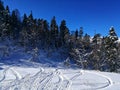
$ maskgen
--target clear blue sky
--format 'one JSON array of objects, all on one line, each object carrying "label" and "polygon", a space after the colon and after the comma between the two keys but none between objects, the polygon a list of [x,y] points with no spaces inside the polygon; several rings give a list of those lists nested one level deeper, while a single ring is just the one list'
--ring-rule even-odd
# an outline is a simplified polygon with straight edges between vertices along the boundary
[{"label": "clear blue sky", "polygon": [[92,37],[94,34],[96,30],[96,33],[100,33],[103,35],[107,35],[110,27],[113,25],[116,31],[118,36],[120,36],[120,0],[2,0],[4,1],[4,5],[8,5],[9,6],[11,10],[13,10],[17,8],[20,12],[20,13],[22,17],[24,13],[30,14],[31,9],[33,13],[33,16],[36,18],[42,18],[47,20],[50,22],[53,16],[56,16],[57,23],[60,24],[60,21],[63,19],[65,19],[67,23],[68,28],[71,30],[76,30],[78,27],[78,30],[81,26],[84,28],[84,32],[90,34]]}]

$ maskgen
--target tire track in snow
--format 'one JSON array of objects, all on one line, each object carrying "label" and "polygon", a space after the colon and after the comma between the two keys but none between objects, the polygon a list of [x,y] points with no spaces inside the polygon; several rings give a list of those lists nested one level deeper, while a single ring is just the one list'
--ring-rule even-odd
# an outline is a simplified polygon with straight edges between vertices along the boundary
[{"label": "tire track in snow", "polygon": [[108,85],[106,82],[107,85],[105,85],[94,89],[104,89],[109,87],[113,85],[113,82],[111,78],[105,75],[98,73],[87,71],[86,70],[87,73],[96,74],[96,75],[104,78],[108,81]]}]

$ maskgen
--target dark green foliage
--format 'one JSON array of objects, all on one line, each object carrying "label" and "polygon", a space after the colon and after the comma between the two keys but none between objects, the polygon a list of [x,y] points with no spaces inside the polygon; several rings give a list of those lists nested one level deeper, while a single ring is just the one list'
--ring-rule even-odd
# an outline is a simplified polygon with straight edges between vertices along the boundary
[{"label": "dark green foliage", "polygon": [[75,37],[77,41],[78,35],[78,30],[75,31]]},{"label": "dark green foliage", "polygon": [[93,69],[99,70],[99,69],[101,66],[100,67],[101,63],[100,64],[101,59],[100,61],[101,55],[99,54],[101,54],[100,50],[101,44],[101,39],[100,34],[98,34],[94,35],[94,37],[92,39],[92,50],[90,55],[89,58],[92,65]]},{"label": "dark green foliage", "polygon": [[113,27],[112,27],[109,32],[109,34],[105,39],[105,43],[106,55],[107,63],[110,71],[112,72],[113,71],[117,71],[117,67],[116,69],[117,66],[118,58],[118,53],[117,48],[118,50],[117,43],[118,37],[117,36]]},{"label": "dark green foliage", "polygon": [[83,36],[83,27],[80,27],[79,36],[81,39]]},{"label": "dark green foliage", "polygon": [[59,31],[58,30],[58,26],[56,22],[55,15],[51,21],[50,29],[51,35],[50,33],[51,37],[51,42],[52,46],[57,48],[58,46],[58,35]]},{"label": "dark green foliage", "polygon": [[38,52],[39,49],[44,49],[48,53],[47,57],[48,56],[52,55],[52,52],[59,50],[61,51],[59,52],[62,57],[67,58],[64,64],[68,65],[69,67],[70,63],[70,60],[73,59],[78,66],[84,69],[93,69],[105,71],[109,71],[118,72],[118,71],[120,68],[120,43],[116,40],[118,40],[118,38],[113,27],[110,29],[109,34],[109,35],[105,37],[101,37],[101,35],[99,34],[95,34],[93,38],[89,37],[91,36],[87,34],[83,35],[83,27],[80,27],[80,30],[73,31],[75,32],[71,34],[70,34],[69,30],[66,24],[66,21],[64,20],[61,21],[60,26],[58,26],[55,16],[54,16],[49,24],[47,20],[42,19],[38,19],[34,18],[32,11],[31,11],[30,15],[27,16],[25,13],[22,19],[21,19],[19,11],[16,9],[11,12],[10,11],[8,6],[4,7],[3,2],[0,0],[0,41],[4,41],[7,39],[14,41],[14,43],[18,45],[18,44],[24,47],[26,51],[30,49],[33,50],[33,55],[32,53],[33,58],[32,59],[33,61],[37,61],[39,57],[38,56],[39,53]]},{"label": "dark green foliage", "polygon": [[20,31],[20,29],[21,25],[20,27],[21,23],[19,19],[19,11],[17,9],[12,11],[11,20],[11,27],[10,34],[13,39],[18,39]]},{"label": "dark green foliage", "polygon": [[86,34],[85,35],[83,38],[83,42],[85,50],[87,50],[89,53],[90,49],[90,37],[91,39],[90,35]]},{"label": "dark green foliage", "polygon": [[25,14],[24,13],[22,25],[23,27],[27,27],[27,15]]},{"label": "dark green foliage", "polygon": [[69,35],[69,31],[66,25],[66,21],[64,20],[61,21],[60,30],[60,37],[62,45],[65,45],[68,37]]},{"label": "dark green foliage", "polygon": [[11,19],[10,15],[10,11],[8,6],[6,6],[5,13],[5,17],[4,22],[5,20],[5,29],[6,29],[4,33],[6,36],[9,36],[10,34],[11,25],[10,24]]},{"label": "dark green foliage", "polygon": [[6,10],[5,9],[2,1],[0,0],[0,11]]},{"label": "dark green foliage", "polygon": [[[7,5],[5,9],[1,0],[0,3],[0,36],[3,41],[6,37],[7,39],[10,33],[10,13],[9,8]],[[3,37],[4,37],[4,38],[3,39]]]}]

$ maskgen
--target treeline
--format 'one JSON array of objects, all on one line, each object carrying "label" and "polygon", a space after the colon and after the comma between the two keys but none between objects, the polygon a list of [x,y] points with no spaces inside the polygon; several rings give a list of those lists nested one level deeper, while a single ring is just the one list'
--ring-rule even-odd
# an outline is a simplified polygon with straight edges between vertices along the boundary
[{"label": "treeline", "polygon": [[74,40],[74,45],[71,52],[70,53],[71,56],[73,56],[73,58],[76,62],[77,64],[81,66],[81,68],[86,69],[91,69],[105,71],[115,72],[119,72],[120,66],[120,41],[119,43],[118,38],[113,27],[111,27],[109,31],[109,32],[108,36],[103,37],[102,38],[100,34],[95,34],[93,38],[89,38],[91,37],[86,35],[82,37],[76,37],[75,42]]},{"label": "treeline", "polygon": [[[118,72],[120,68],[120,43],[118,42],[118,38],[116,33],[113,27],[109,30],[109,32],[108,36],[104,36],[103,38],[100,34],[95,34],[93,38],[90,37],[90,35],[86,34],[83,33],[83,29],[81,26],[80,30],[75,30],[75,33],[70,33],[70,31],[67,26],[65,20],[62,20],[60,25],[57,24],[56,19],[54,16],[49,24],[47,20],[41,19],[35,19],[33,16],[32,11],[28,17],[25,13],[22,19],[17,9],[10,12],[9,8],[7,5],[5,8],[2,1],[0,1],[0,40],[2,41],[9,40],[14,41],[18,46],[18,44],[25,48],[27,50],[26,51],[30,48],[36,48],[43,49],[49,52],[50,53],[56,51],[60,49],[63,50],[61,55],[66,55],[66,59],[68,57],[70,57],[71,60],[74,60],[77,65],[84,69],[92,69],[105,71]],[[67,63],[69,63],[69,60],[67,60]]]},{"label": "treeline", "polygon": [[67,39],[69,36],[70,35],[69,30],[66,25],[66,21],[64,20],[61,21],[61,25],[59,26],[57,25],[55,17],[52,18],[50,25],[48,24],[47,20],[41,19],[35,19],[32,14],[32,11],[28,17],[25,13],[24,15],[22,19],[22,21],[20,15],[19,16],[19,11],[17,9],[12,11],[11,14],[8,6],[6,6],[6,9],[3,5],[3,3],[4,2],[0,1],[0,37],[3,39],[5,39],[5,37],[9,39],[16,40],[18,40],[22,45],[27,46],[27,45],[33,47],[38,47],[36,46],[47,48],[51,47],[56,48],[60,47],[66,43]]}]

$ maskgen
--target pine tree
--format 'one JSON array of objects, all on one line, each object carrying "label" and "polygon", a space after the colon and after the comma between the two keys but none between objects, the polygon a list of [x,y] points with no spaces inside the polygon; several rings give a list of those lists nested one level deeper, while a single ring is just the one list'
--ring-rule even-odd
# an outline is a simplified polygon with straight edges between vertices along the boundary
[{"label": "pine tree", "polygon": [[25,48],[28,44],[28,35],[27,30],[28,32],[27,28],[28,30],[27,17],[27,16],[28,15],[24,14],[22,22],[22,29],[20,33],[20,44]]},{"label": "pine tree", "polygon": [[[38,43],[41,48],[45,48],[46,41],[44,40],[48,37],[44,36],[49,33],[47,32],[49,27],[48,23],[46,23],[48,22],[42,19],[38,19],[37,22],[37,27],[38,25],[37,29],[38,35],[37,33],[38,37],[37,35],[38,39]],[[49,45],[49,44],[48,43],[48,45]]]},{"label": "pine tree", "polygon": [[31,61],[35,62],[39,62],[39,49],[36,47],[37,48],[33,48],[31,52],[31,56],[32,55]]},{"label": "pine tree", "polygon": [[83,41],[84,47],[87,52],[90,51],[90,45],[91,47],[90,42],[90,36],[91,35],[85,34],[83,38]]},{"label": "pine tree", "polygon": [[33,48],[37,47],[37,42],[38,38],[37,35],[38,37],[37,26],[37,20],[35,18],[33,21],[33,24],[30,36],[30,43]]},{"label": "pine tree", "polygon": [[2,0],[0,0],[0,11],[1,11],[5,10]]},{"label": "pine tree", "polygon": [[44,39],[45,43],[45,46],[46,50],[49,50],[50,46],[50,41],[51,43],[50,39],[51,41],[50,34],[49,25],[47,21],[45,19],[43,23],[44,23],[44,31],[45,33],[44,37],[45,41]]},{"label": "pine tree", "polygon": [[4,22],[5,17],[4,19],[5,13],[5,9],[2,1],[0,0],[0,36],[2,39],[3,35],[3,31],[5,27],[5,20]]},{"label": "pine tree", "polygon": [[117,67],[117,72],[119,72],[120,74],[120,43],[119,41],[117,45],[118,49],[118,57],[117,66],[116,69]]},{"label": "pine tree", "polygon": [[50,29],[51,35],[51,40],[53,47],[56,47],[57,49],[58,45],[58,32],[59,34],[58,30],[58,26],[56,22],[55,16],[54,16],[51,21]]},{"label": "pine tree", "polygon": [[106,55],[106,50],[105,45],[106,41],[105,43],[106,38],[104,36],[101,41],[100,52],[100,56],[99,54],[100,60],[100,67],[99,67],[101,71],[105,71],[106,70],[108,65],[107,66]]},{"label": "pine tree", "polygon": [[101,40],[100,34],[95,34],[93,38],[92,39],[92,50],[90,55],[90,59],[93,69],[99,70],[100,66],[100,60],[101,62],[100,57],[101,51],[100,53]]},{"label": "pine tree", "polygon": [[6,6],[5,13],[5,21],[4,19],[5,23],[5,29],[4,33],[7,37],[11,38],[9,37],[10,35],[10,31],[11,27],[10,22],[11,18],[10,17],[10,11],[8,6]]},{"label": "pine tree", "polygon": [[0,2],[1,3],[0,6],[1,4],[0,17],[0,35],[2,40],[8,39],[8,38],[10,34],[10,13],[9,8],[7,5],[5,9],[3,5],[2,7],[2,2]]},{"label": "pine tree", "polygon": [[81,40],[83,36],[83,27],[80,27],[79,36]]},{"label": "pine tree", "polygon": [[105,42],[106,56],[108,67],[108,68],[111,72],[116,71],[117,71],[117,67],[118,57],[117,44],[118,37],[117,36],[115,31],[113,27],[111,27],[109,33],[109,34],[106,38]]},{"label": "pine tree", "polygon": [[27,18],[28,20],[26,13],[24,13],[22,24],[23,27],[27,27]]},{"label": "pine tree", "polygon": [[20,27],[21,24],[20,19],[20,15],[18,14],[20,14],[18,10],[17,9],[12,11],[11,20],[11,27],[10,34],[11,36],[14,40],[19,38],[19,36],[21,25]]},{"label": "pine tree", "polygon": [[28,41],[28,45],[33,48],[37,47],[36,43],[37,43],[38,34],[37,29],[37,19],[34,19],[32,12],[31,10],[31,12],[27,19],[27,33]]},{"label": "pine tree", "polygon": [[80,68],[85,69],[87,61],[86,63],[86,61],[84,57],[85,52],[83,48],[82,47],[80,48],[73,48],[71,52],[70,51],[70,56],[73,58],[76,63]]},{"label": "pine tree", "polygon": [[27,23],[29,27],[29,29],[32,28],[34,19],[33,16],[32,10],[29,16],[28,15]]},{"label": "pine tree", "polygon": [[77,41],[78,38],[78,30],[75,31],[75,37]]},{"label": "pine tree", "polygon": [[69,30],[66,25],[66,21],[64,20],[61,21],[60,30],[60,36],[62,45],[64,45],[68,39],[69,35]]},{"label": "pine tree", "polygon": [[43,26],[43,21],[45,20],[41,19],[39,19],[37,20],[37,24],[38,28],[37,26],[38,36],[39,34],[38,38],[38,40],[39,38],[38,43],[41,48],[43,46],[42,42],[43,42],[44,31]]},{"label": "pine tree", "polygon": [[68,67],[70,66],[70,61],[69,57],[64,61],[64,65]]}]

